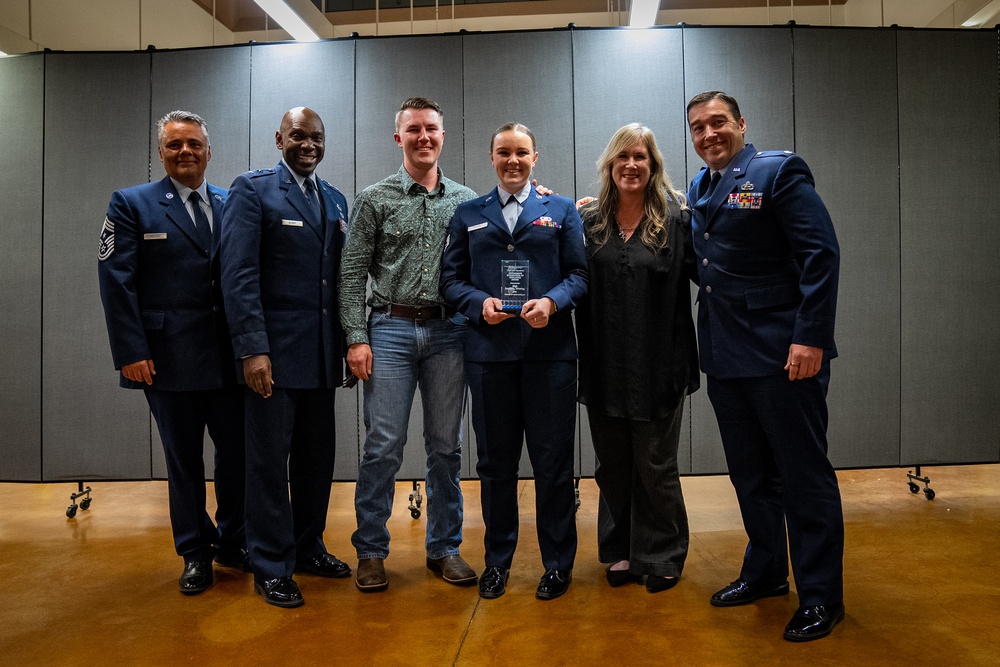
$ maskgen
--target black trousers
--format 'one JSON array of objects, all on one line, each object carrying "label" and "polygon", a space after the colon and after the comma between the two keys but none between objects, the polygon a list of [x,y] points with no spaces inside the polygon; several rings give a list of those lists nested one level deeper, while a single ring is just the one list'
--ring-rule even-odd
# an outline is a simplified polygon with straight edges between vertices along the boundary
[{"label": "black trousers", "polygon": [[678,468],[678,444],[684,404],[682,400],[669,416],[656,421],[640,421],[607,416],[587,410],[597,461],[595,477],[600,489],[600,501],[598,513],[598,554],[601,562],[610,563],[626,560],[630,562],[629,571],[635,574],[677,577],[681,575],[689,548],[689,528]]},{"label": "black trousers", "polygon": [[[143,390],[152,414],[156,422],[164,450],[167,470],[170,518],[176,552],[187,561],[212,559],[218,549],[233,550],[245,547],[244,514],[244,419],[242,387],[233,386],[225,389],[184,392]],[[203,454],[206,427],[215,447],[214,483],[217,508],[214,524],[206,510],[206,478]]]},{"label": "black trousers", "polygon": [[543,564],[546,569],[572,569],[577,549],[573,476],[576,405],[576,361],[516,362],[466,363],[472,399],[472,421],[476,435],[482,507],[485,527],[485,566],[510,568],[518,537],[518,506],[517,491],[520,456],[525,441],[532,466],[536,496],[536,528]]},{"label": "black trousers", "polygon": [[265,399],[246,387],[246,492],[247,542],[255,578],[259,581],[280,577],[291,577],[297,560],[305,560],[326,551],[322,536],[325,529],[335,457],[335,389],[273,389],[272,395]]},{"label": "black trousers", "polygon": [[840,492],[835,472],[827,456],[826,432],[828,419],[826,398],[830,375],[829,363],[824,365],[818,375],[804,380],[789,381],[787,374],[755,378],[719,379],[708,376],[708,393],[716,413],[730,473],[749,540],[740,576],[750,582],[778,582],[787,579],[789,555],[801,605],[835,604],[843,599],[843,565],[844,531]]}]

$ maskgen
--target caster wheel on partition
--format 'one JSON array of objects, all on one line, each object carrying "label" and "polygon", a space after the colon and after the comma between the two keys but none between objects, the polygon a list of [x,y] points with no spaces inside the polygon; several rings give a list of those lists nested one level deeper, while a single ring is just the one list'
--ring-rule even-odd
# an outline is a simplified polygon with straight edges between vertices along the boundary
[{"label": "caster wheel on partition", "polygon": [[420,508],[422,504],[422,496],[420,492],[420,485],[418,481],[413,481],[412,491],[409,495],[410,504],[407,509],[409,510],[413,519],[416,520],[420,518],[421,514]]},{"label": "caster wheel on partition", "polygon": [[917,484],[913,482],[909,482],[908,484],[910,492],[914,494],[915,494],[919,493],[920,489],[918,485]]},{"label": "caster wheel on partition", "polygon": [[85,511],[89,509],[91,502],[91,500],[92,499],[88,498],[81,501],[80,505],[80,509]]},{"label": "caster wheel on partition", "polygon": [[927,500],[932,500],[934,499],[936,494],[935,494],[934,490],[930,488],[926,488],[924,491],[924,494]]},{"label": "caster wheel on partition", "polygon": [[77,513],[77,509],[78,509],[76,505],[72,505],[67,508],[66,513],[67,518],[74,518]]}]

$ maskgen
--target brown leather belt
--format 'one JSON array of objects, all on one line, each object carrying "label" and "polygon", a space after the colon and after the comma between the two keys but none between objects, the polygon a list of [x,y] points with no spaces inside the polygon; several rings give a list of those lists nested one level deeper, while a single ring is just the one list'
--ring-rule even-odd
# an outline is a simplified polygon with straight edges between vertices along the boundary
[{"label": "brown leather belt", "polygon": [[443,306],[413,306],[397,304],[389,304],[389,305],[371,308],[373,311],[387,313],[393,317],[398,317],[422,321],[437,319],[442,319],[455,313],[454,309]]}]

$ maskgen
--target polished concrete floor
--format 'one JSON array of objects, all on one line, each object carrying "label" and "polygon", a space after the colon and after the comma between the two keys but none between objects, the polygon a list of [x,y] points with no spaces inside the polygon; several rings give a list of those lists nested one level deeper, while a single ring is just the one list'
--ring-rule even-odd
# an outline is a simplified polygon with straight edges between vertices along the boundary
[{"label": "polished concrete floor", "polygon": [[[780,633],[796,607],[795,595],[722,610],[708,605],[709,594],[736,577],[745,542],[733,493],[726,477],[683,478],[691,527],[691,547],[682,582],[670,591],[652,595],[639,585],[610,589],[596,557],[596,487],[592,479],[581,482],[580,548],[570,592],[555,601],[536,601],[533,591],[541,572],[534,532],[532,484],[522,482],[521,538],[506,596],[496,600],[479,600],[476,588],[450,587],[424,568],[424,518],[414,522],[406,510],[409,484],[397,485],[387,592],[362,595],[350,581],[297,576],[307,604],[293,611],[270,607],[252,593],[251,576],[217,568],[216,585],[201,596],[183,597],[175,585],[183,563],[172,551],[164,482],[95,483],[92,507],[69,520],[64,513],[73,484],[0,484],[0,662],[4,665],[658,665],[1000,665],[1000,465],[924,468],[937,495],[932,502],[907,490],[904,469],[840,472],[846,519],[846,619],[829,638],[805,644],[783,642]],[[349,538],[354,523],[352,483],[335,483],[326,537],[329,550],[356,565]],[[466,482],[465,556],[477,570],[482,568],[482,528],[476,482]]]}]

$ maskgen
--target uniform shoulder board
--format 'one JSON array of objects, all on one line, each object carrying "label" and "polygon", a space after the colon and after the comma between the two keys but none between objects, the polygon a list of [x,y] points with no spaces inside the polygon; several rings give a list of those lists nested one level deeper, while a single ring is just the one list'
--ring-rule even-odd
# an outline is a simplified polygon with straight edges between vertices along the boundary
[{"label": "uniform shoulder board", "polygon": [[785,151],[772,150],[774,151],[761,151],[756,154],[755,157],[775,157],[786,158],[792,155],[794,155],[794,151],[783,150]]},{"label": "uniform shoulder board", "polygon": [[337,188],[327,181],[323,179],[320,179],[320,180],[324,186],[343,196],[343,193]]},{"label": "uniform shoulder board", "polygon": [[246,171],[246,175],[251,178],[254,178],[276,173],[273,168],[267,168],[265,169],[258,169],[247,172]]}]

